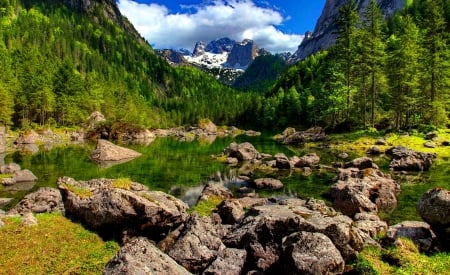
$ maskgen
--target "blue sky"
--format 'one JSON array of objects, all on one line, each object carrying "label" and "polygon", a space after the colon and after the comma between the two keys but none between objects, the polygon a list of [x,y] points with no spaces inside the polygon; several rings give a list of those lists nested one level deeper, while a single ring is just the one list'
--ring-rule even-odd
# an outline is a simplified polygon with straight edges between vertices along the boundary
[{"label": "blue sky", "polygon": [[253,39],[261,47],[273,52],[294,52],[303,38],[304,33],[308,30],[312,31],[326,1],[324,0],[201,0],[117,0],[118,4],[121,11],[135,26],[138,31],[157,49],[169,48],[176,49],[185,48],[191,50],[197,41],[207,42],[224,37],[229,37],[238,41],[245,39]]}]

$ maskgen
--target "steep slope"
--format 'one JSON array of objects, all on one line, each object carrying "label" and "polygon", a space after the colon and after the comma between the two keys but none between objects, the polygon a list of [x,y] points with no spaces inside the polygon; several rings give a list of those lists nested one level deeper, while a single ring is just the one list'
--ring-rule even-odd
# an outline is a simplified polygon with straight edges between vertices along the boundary
[{"label": "steep slope", "polygon": [[[114,0],[0,0],[0,66],[2,70],[0,77],[0,123],[19,126],[46,125],[81,125],[92,111],[101,111],[110,121],[125,125],[161,127],[196,123],[199,118],[207,117],[218,123],[229,123],[243,112],[247,98],[240,98],[236,91],[221,84],[215,79],[196,69],[183,66],[174,68],[155,54],[152,48],[139,35],[131,24],[121,15]],[[226,114],[222,110],[227,109]]]},{"label": "steep slope", "polygon": [[[334,44],[336,40],[336,35],[335,33],[336,29],[335,22],[339,14],[339,7],[349,0],[327,0],[321,15],[317,22],[313,33],[307,33],[307,34],[296,52],[290,60],[290,63],[294,63],[307,57],[321,50],[326,49]],[[386,17],[393,14],[397,10],[401,9],[405,6],[406,0],[377,0],[382,12]],[[356,0],[356,2],[360,16],[361,18],[364,11],[370,2],[370,0]]]}]

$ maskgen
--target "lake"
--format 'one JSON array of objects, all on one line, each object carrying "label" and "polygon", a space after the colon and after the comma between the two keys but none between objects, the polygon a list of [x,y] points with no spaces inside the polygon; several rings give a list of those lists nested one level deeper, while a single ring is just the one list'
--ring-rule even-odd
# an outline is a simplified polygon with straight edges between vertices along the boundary
[{"label": "lake", "polygon": [[[147,185],[150,189],[167,192],[182,199],[191,204],[194,202],[203,185],[210,180],[230,180],[237,172],[226,165],[213,159],[211,155],[217,155],[232,142],[241,143],[247,141],[252,143],[259,152],[271,154],[284,153],[289,157],[296,155],[301,156],[307,153],[316,152],[321,158],[321,164],[328,165],[337,159],[338,152],[333,152],[329,149],[316,147],[307,149],[300,147],[287,147],[279,144],[272,140],[269,134],[257,137],[239,136],[189,142],[181,142],[173,138],[158,138],[147,145],[131,145],[127,146],[143,154],[142,156],[129,162],[109,167],[102,167],[90,160],[90,154],[94,150],[95,144],[72,145],[56,147],[49,150],[42,150],[33,155],[16,152],[5,157],[5,163],[14,162],[20,164],[22,168],[31,170],[39,179],[32,189],[33,191],[42,186],[48,186],[55,187],[57,178],[63,176],[73,177],[77,180],[87,180],[95,178],[129,178],[134,181]],[[450,189],[450,174],[448,161],[441,161],[429,172],[411,174],[407,176],[400,174],[392,175],[402,186],[402,192],[399,197],[399,205],[393,213],[383,214],[382,217],[392,223],[408,219],[420,219],[416,213],[415,206],[421,195],[429,189],[436,186]],[[325,195],[331,185],[334,174],[323,170],[314,172],[309,176],[290,171],[268,175],[279,178],[285,186],[282,190],[274,192],[262,191],[259,196],[290,197],[294,196],[304,198],[313,197],[327,200]],[[30,190],[9,190],[4,188],[0,193],[0,197],[14,197],[16,202]],[[388,160],[384,158],[380,158],[375,161],[386,171]],[[267,176],[258,172],[256,176]],[[22,188],[27,189],[32,186]]]}]

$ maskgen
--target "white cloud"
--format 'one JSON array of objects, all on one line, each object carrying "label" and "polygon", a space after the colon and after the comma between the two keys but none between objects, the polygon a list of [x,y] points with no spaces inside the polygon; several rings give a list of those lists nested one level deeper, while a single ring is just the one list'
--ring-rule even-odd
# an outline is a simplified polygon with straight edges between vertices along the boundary
[{"label": "white cloud", "polygon": [[171,48],[175,49],[184,48],[191,50],[197,41],[203,41],[207,43],[218,38],[227,37],[240,41],[246,38],[253,39],[260,48],[264,48],[272,52],[295,52],[304,35],[292,34],[286,34],[277,29],[286,19],[278,11],[268,8],[259,7],[251,0],[218,0],[205,2],[201,6],[187,8],[185,13],[170,13],[165,6],[156,4],[141,4],[131,0],[121,0],[117,3],[121,11],[134,25],[139,32],[156,48]]}]

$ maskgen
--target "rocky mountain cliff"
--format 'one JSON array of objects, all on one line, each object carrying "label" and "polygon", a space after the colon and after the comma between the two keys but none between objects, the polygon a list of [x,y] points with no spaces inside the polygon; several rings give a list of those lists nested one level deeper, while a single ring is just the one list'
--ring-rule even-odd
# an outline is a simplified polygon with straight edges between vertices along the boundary
[{"label": "rocky mountain cliff", "polygon": [[[327,0],[321,15],[317,22],[313,33],[307,32],[304,39],[290,60],[290,63],[294,63],[305,58],[310,55],[327,48],[333,45],[336,40],[336,35],[335,33],[336,29],[335,22],[339,14],[339,7],[349,0]],[[406,0],[376,0],[385,16],[388,16],[405,6]],[[356,0],[356,2],[360,16],[362,17],[364,10],[369,4],[371,0]]]}]

